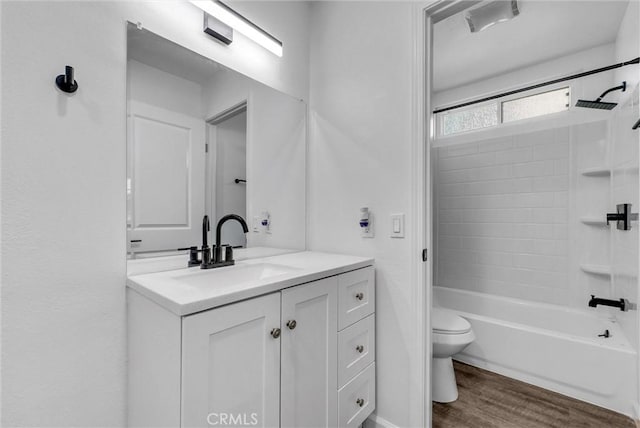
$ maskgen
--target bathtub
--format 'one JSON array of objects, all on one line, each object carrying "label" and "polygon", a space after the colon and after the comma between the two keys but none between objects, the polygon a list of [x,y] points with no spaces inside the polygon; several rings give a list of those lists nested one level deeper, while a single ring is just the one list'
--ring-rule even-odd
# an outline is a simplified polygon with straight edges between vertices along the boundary
[{"label": "bathtub", "polygon": [[[470,322],[477,339],[461,353],[454,356],[456,360],[538,386],[637,418],[637,354],[622,332],[614,318],[607,315],[596,315],[596,311],[578,310],[479,293],[434,286],[434,304],[455,311]],[[612,337],[604,338],[597,336],[608,329]]]}]

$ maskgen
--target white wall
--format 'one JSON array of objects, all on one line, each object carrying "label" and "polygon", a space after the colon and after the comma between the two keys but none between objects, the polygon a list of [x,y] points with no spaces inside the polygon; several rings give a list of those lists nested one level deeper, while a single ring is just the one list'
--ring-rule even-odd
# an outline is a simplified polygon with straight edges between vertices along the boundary
[{"label": "white wall", "polygon": [[203,89],[201,85],[197,83],[168,73],[131,59],[127,61],[128,93],[128,99],[186,115],[195,118],[202,119]]},{"label": "white wall", "polygon": [[[140,22],[149,30],[299,98],[306,98],[308,89],[308,4],[279,2],[243,4],[246,16],[268,29],[283,41],[286,53],[281,60],[239,36],[230,49],[218,44],[202,33],[202,12],[186,2],[6,2],[1,2],[2,162],[2,420],[3,426],[125,426],[125,277],[126,273],[125,188],[125,132],[126,20]],[[67,64],[75,67],[80,88],[74,96],[59,93],[53,82]]]},{"label": "white wall", "polygon": [[[377,393],[376,412],[378,416],[398,426],[415,426],[419,424],[411,415],[417,411],[410,404],[413,397],[419,396],[421,379],[411,373],[412,358],[419,355],[415,345],[416,316],[412,299],[410,238],[417,220],[411,216],[411,72],[413,64],[413,4],[406,2],[318,2],[312,6],[311,49],[309,172],[309,214],[308,247],[313,250],[372,256],[376,264],[376,337]],[[360,207],[370,207],[374,217],[375,239],[361,239],[358,223]],[[389,215],[393,213],[406,213],[407,239],[390,239]]]},{"label": "white wall", "polygon": [[[439,92],[434,95],[434,106],[441,107],[476,98],[526,86],[613,64],[615,60],[615,52],[616,48],[614,44],[606,44],[538,64],[459,87]],[[570,82],[575,88],[572,94],[574,105],[577,98],[594,99],[610,86],[614,82],[613,73],[601,73]]]},{"label": "white wall", "polygon": [[[615,45],[615,50],[616,62],[625,62],[637,58],[640,54],[640,2],[636,1],[629,1],[624,17],[619,29]],[[621,81],[626,81],[629,88],[625,98],[633,96],[633,90],[640,81],[640,65],[631,65],[616,70],[615,75],[615,80],[618,85]]]}]

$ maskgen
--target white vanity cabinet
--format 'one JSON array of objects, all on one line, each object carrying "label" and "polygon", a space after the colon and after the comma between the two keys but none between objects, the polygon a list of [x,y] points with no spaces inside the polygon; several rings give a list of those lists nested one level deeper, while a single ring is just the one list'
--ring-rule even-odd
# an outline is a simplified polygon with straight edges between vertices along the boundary
[{"label": "white vanity cabinet", "polygon": [[361,424],[375,408],[375,299],[373,266],[370,266],[289,287],[261,296],[183,316],[176,315],[133,290],[128,289],[129,340],[129,426],[183,427],[243,426],[300,428],[309,427],[355,427]]},{"label": "white vanity cabinet", "polygon": [[182,396],[181,427],[200,427],[210,425],[221,425],[220,418],[240,418],[242,422],[230,425],[247,425],[254,421],[261,427],[273,427],[279,424],[280,367],[281,350],[278,336],[275,332],[280,326],[280,293],[273,293],[268,295],[184,317],[182,324]]}]

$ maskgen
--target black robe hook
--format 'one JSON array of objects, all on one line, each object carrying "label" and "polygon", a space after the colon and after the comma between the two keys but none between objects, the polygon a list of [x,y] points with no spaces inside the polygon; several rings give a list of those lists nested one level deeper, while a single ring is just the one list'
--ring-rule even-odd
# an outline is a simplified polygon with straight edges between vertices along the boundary
[{"label": "black robe hook", "polygon": [[78,89],[78,85],[74,78],[74,69],[70,66],[65,66],[65,75],[58,75],[56,79],[56,84],[59,89],[65,92],[70,93],[74,93]]}]

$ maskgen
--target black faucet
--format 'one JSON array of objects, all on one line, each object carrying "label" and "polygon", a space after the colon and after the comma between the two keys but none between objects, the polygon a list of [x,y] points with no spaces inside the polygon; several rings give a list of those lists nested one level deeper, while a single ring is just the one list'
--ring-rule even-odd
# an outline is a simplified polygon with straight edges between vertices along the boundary
[{"label": "black faucet", "polygon": [[[211,250],[208,245],[208,233],[210,230],[210,224],[208,215],[204,215],[202,225],[202,246],[200,250],[195,246],[188,247],[184,248],[178,248],[178,251],[189,250],[190,258],[188,263],[188,267],[210,265],[211,263]],[[198,259],[198,253],[202,253],[202,260]]]},{"label": "black faucet", "polygon": [[[230,220],[236,220],[241,224],[244,233],[248,233],[249,229],[245,221],[241,216],[234,214],[230,214],[222,217],[218,222],[216,229],[216,242],[213,251],[214,254],[212,260],[209,252],[209,260],[205,264],[203,255],[203,262],[201,266],[202,269],[207,269],[219,267],[228,266],[235,264],[233,257],[233,250],[231,246],[227,245],[226,247],[224,261],[222,256],[221,231],[223,224]],[[204,223],[203,226],[203,238],[205,234],[204,229]],[[208,217],[207,219],[207,231],[208,229]],[[206,244],[206,240],[202,242]]]},{"label": "black faucet", "polygon": [[620,308],[621,311],[627,311],[632,308],[630,302],[626,299],[613,300],[609,299],[597,298],[593,295],[591,295],[591,298],[588,303],[588,307],[597,307],[598,305],[602,305]]}]

